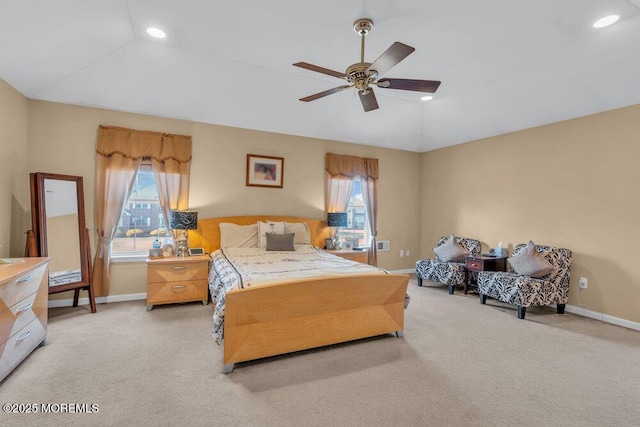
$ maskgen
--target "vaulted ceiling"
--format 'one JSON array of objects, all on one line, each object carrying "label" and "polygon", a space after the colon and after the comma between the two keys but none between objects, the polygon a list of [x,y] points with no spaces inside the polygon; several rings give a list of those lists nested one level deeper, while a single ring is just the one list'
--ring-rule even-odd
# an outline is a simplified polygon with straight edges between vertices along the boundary
[{"label": "vaulted ceiling", "polygon": [[[0,0],[0,77],[29,98],[169,117],[208,123],[423,152],[442,147],[640,103],[640,0],[357,0],[255,0],[233,1],[193,0]],[[432,101],[423,102],[419,92],[375,88],[380,109],[364,113],[356,92],[350,89],[305,104],[300,98],[345,84],[343,80],[291,66],[299,60],[341,72],[360,59],[360,39],[352,29],[355,19],[370,17],[375,26],[366,39],[365,61],[372,62],[396,40],[416,48],[415,52],[386,73],[386,77],[443,81]],[[604,29],[591,27],[598,18],[612,14],[620,15],[620,21]],[[148,27],[161,28],[168,37],[156,40],[145,32]]]}]

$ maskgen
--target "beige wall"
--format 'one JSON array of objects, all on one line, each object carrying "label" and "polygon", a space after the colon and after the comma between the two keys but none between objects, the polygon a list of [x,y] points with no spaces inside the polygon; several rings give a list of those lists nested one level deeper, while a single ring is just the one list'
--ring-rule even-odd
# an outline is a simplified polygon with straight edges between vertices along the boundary
[{"label": "beige wall", "polygon": [[570,248],[573,252],[573,261],[569,304],[578,305],[578,278],[588,278],[588,289],[581,291],[580,302],[583,308],[640,323],[640,272],[634,259],[640,234],[638,187],[640,183],[640,105],[599,114],[424,153],[422,157],[421,256],[430,256],[439,236],[453,233],[482,240],[484,250],[502,241],[512,250],[515,244],[532,240],[536,243]]},{"label": "beige wall", "polygon": [[30,210],[29,177],[25,174],[27,158],[27,114],[28,102],[26,98],[0,78],[0,257],[16,257],[24,255],[25,241],[23,229],[30,227]]},{"label": "beige wall", "polygon": [[[380,253],[378,259],[380,266],[393,270],[414,269],[419,243],[418,229],[420,217],[419,208],[421,155],[417,153],[212,125],[98,109],[29,100],[29,155],[28,172],[48,172],[84,176],[87,223],[90,230],[95,230],[94,201],[96,132],[99,124],[190,135],[193,137],[193,157],[191,175],[190,208],[198,211],[201,218],[247,214],[270,214],[293,215],[324,218],[324,164],[326,152],[378,158],[380,162],[378,238],[391,240],[393,251]],[[247,153],[284,157],[284,189],[245,187]],[[145,292],[145,263],[113,265],[111,295]],[[412,257],[399,257],[399,249],[412,250]],[[51,296],[57,298],[69,298],[67,294]],[[95,248],[95,236],[92,235],[92,248]]]}]

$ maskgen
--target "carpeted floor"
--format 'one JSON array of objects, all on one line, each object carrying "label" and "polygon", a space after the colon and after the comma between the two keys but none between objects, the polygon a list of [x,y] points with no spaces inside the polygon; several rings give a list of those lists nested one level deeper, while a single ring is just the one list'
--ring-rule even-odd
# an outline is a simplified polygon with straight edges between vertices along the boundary
[{"label": "carpeted floor", "polygon": [[411,302],[406,314],[404,339],[385,336],[236,365],[231,375],[220,374],[221,354],[210,335],[212,308],[198,303],[159,306],[146,313],[143,301],[99,305],[97,314],[90,314],[86,307],[49,309],[48,345],[38,349],[0,384],[0,403],[97,404],[98,413],[0,414],[1,425],[87,425],[344,426],[403,425],[454,426],[640,426],[640,333],[571,314],[557,315],[553,309],[527,309],[526,320],[517,320],[514,308],[489,300],[486,306],[480,305],[476,295],[448,295],[446,287],[426,286],[421,288],[411,279],[409,286]]}]

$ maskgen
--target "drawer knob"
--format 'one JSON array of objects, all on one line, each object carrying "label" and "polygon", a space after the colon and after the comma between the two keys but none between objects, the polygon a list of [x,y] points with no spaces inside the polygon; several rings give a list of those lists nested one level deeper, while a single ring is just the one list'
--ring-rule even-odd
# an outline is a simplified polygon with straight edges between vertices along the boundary
[{"label": "drawer knob", "polygon": [[184,266],[174,266],[173,265],[172,270],[184,270],[188,267]]},{"label": "drawer knob", "polygon": [[28,275],[28,276],[23,277],[19,279],[18,279],[16,283],[22,283],[30,281],[33,277],[32,275]]},{"label": "drawer knob", "polygon": [[19,342],[26,340],[31,334],[32,333],[31,330],[30,330],[26,332],[19,337],[16,338],[16,341]]},{"label": "drawer knob", "polygon": [[186,285],[175,285],[170,288],[174,291],[179,290],[186,289]]}]

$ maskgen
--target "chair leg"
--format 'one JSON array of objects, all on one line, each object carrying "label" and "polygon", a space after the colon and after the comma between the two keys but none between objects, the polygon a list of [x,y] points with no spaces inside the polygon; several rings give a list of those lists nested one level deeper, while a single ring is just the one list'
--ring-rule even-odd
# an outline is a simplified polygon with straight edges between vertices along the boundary
[{"label": "chair leg", "polygon": [[73,307],[77,307],[78,306],[79,298],[80,288],[76,288],[74,292],[73,305]]},{"label": "chair leg", "polygon": [[481,305],[482,304],[486,304],[486,302],[487,296],[481,293],[479,295]]},{"label": "chair leg", "polygon": [[517,314],[519,319],[525,319],[526,307],[521,306],[517,306]]},{"label": "chair leg", "polygon": [[418,286],[420,286],[421,288],[422,284],[422,280],[423,280],[422,278],[418,276],[417,278],[417,282]]},{"label": "chair leg", "polygon": [[557,304],[557,313],[560,314],[564,314],[565,310],[565,304]]},{"label": "chair leg", "polygon": [[454,294],[455,287],[454,285],[450,285],[448,286],[449,294]]}]

